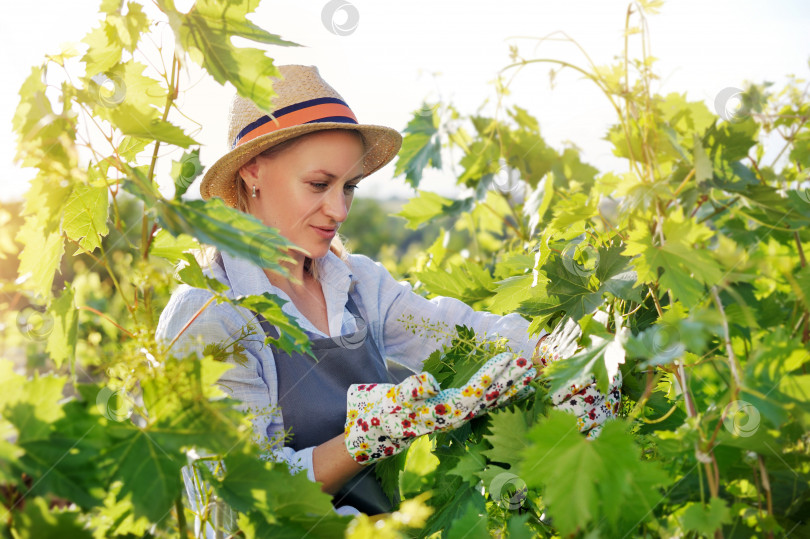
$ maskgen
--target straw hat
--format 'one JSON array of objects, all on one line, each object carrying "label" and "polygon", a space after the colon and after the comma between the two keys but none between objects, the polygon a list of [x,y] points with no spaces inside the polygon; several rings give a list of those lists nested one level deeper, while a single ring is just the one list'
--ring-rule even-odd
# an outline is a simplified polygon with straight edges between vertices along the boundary
[{"label": "straw hat", "polygon": [[237,171],[252,158],[267,149],[284,141],[306,133],[328,129],[348,129],[360,131],[365,143],[364,166],[364,177],[371,174],[392,160],[401,148],[402,140],[400,133],[394,129],[382,126],[359,124],[353,112],[338,93],[322,79],[316,66],[290,65],[277,66],[283,78],[273,78],[273,90],[277,95],[271,99],[272,116],[262,111],[250,100],[237,95],[233,100],[230,111],[228,138],[232,149],[215,162],[205,173],[200,188],[201,197],[206,200],[212,197],[222,198],[228,206],[236,207]]}]

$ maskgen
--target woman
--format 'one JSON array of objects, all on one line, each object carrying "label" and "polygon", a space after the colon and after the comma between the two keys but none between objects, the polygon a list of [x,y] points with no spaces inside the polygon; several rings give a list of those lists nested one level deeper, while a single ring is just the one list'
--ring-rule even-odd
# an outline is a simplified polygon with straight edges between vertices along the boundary
[{"label": "woman", "polygon": [[[395,281],[383,266],[362,255],[347,255],[336,233],[347,217],[358,182],[394,159],[402,143],[398,131],[385,127],[359,124],[348,105],[320,76],[316,67],[279,66],[283,79],[274,81],[273,118],[267,116],[248,100],[237,97],[232,104],[229,137],[233,148],[206,172],[200,190],[203,198],[220,197],[229,205],[261,219],[301,249],[290,253],[290,279],[223,252],[213,255],[210,274],[227,285],[232,296],[272,293],[288,301],[282,309],[308,332],[317,361],[253,341],[244,343],[247,362],[227,371],[219,383],[248,410],[269,412],[253,421],[259,442],[277,441],[284,430],[292,430],[292,438],[268,448],[274,459],[287,462],[296,470],[305,469],[310,480],[320,482],[340,513],[382,513],[392,508],[374,476],[373,463],[405,449],[419,434],[454,428],[477,415],[519,399],[531,391],[527,384],[537,373],[528,360],[538,341],[527,336],[528,323],[519,314],[501,316],[475,311],[456,299],[439,297],[430,301],[414,293],[408,284]],[[506,336],[516,354],[503,354],[489,361],[470,381],[488,389],[483,395],[462,395],[456,390],[443,391],[427,373],[405,377],[389,373],[386,358],[419,372],[423,361],[448,338],[432,339],[411,332],[407,320],[425,321],[427,327],[448,322],[470,326],[479,334]],[[226,304],[211,305],[183,333],[171,353],[201,350],[205,342],[221,341],[238,334],[246,324],[260,334],[278,337],[277,330],[258,314]],[[160,319],[157,338],[170,343],[210,296],[209,292],[183,285],[176,290]],[[571,323],[555,342],[534,357],[539,366],[575,343],[577,328]],[[412,423],[413,409],[428,409],[441,411],[441,422]]]}]

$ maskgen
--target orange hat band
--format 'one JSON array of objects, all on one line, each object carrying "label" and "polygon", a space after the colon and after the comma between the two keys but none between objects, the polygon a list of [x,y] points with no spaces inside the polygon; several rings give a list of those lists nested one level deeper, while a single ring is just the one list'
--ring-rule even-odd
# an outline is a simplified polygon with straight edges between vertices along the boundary
[{"label": "orange hat band", "polygon": [[276,110],[269,116],[264,116],[246,126],[237,136],[232,143],[232,149],[260,136],[282,129],[304,124],[320,122],[335,122],[357,124],[357,119],[346,103],[337,98],[326,97],[306,101]]}]

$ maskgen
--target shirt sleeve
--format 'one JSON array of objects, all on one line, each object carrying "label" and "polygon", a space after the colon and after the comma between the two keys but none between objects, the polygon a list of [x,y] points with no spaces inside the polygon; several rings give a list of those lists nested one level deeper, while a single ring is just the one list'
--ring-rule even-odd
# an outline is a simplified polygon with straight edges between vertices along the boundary
[{"label": "shirt sleeve", "polygon": [[[278,443],[283,433],[283,424],[277,404],[275,367],[270,347],[264,345],[264,333],[259,325],[251,322],[248,311],[226,303],[209,305],[183,333],[168,352],[178,357],[183,357],[193,352],[202,358],[204,346],[211,343],[228,342],[240,334],[247,323],[254,332],[254,336],[242,341],[246,361],[243,365],[229,357],[228,362],[235,365],[221,376],[218,383],[224,392],[241,403],[237,408],[241,411],[253,413],[252,422],[255,442],[264,449],[262,459],[288,463],[292,474],[305,469],[310,480],[315,482],[312,458],[313,446],[298,451]],[[168,304],[161,314],[156,332],[156,340],[168,345],[186,324],[212,296],[208,291],[183,285],[172,296]],[[268,384],[268,378],[272,381],[273,391]]]},{"label": "shirt sleeve", "polygon": [[455,325],[465,325],[472,328],[480,338],[496,339],[502,337],[507,338],[514,353],[524,357],[530,358],[538,341],[546,331],[532,338],[528,333],[529,322],[517,313],[511,313],[503,316],[483,311],[477,311],[458,299],[440,296],[429,300],[414,292],[410,283],[396,281],[384,266],[362,255],[351,255],[352,264],[360,277],[357,284],[379,308],[381,347],[385,356],[417,372],[421,370],[424,360],[434,351],[450,343],[455,332]]}]

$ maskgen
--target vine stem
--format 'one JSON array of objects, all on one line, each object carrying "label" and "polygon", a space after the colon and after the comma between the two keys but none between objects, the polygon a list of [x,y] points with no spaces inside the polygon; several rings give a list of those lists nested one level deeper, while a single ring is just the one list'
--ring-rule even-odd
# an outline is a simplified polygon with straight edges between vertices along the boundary
[{"label": "vine stem", "polygon": [[702,223],[729,209],[734,202],[740,197],[738,195],[730,200],[728,204],[724,205],[720,204],[722,205],[718,208],[714,208],[716,209],[710,214],[700,219],[697,223]]},{"label": "vine stem", "polygon": [[167,350],[172,348],[172,347],[177,341],[184,332],[196,319],[216,298],[216,296],[212,296],[205,304],[198,309],[198,310],[181,329],[171,342],[167,348]]},{"label": "vine stem", "polygon": [[645,390],[641,397],[637,402],[635,406],[628,415],[628,417],[633,418],[637,417],[643,410],[659,378],[659,374],[654,374],[653,368],[646,371],[646,383]]},{"label": "vine stem", "polygon": [[[689,393],[687,378],[686,372],[682,361],[678,361],[677,364],[676,378],[678,379],[684,397],[686,410],[689,417],[697,421],[697,412]],[[717,470],[712,468],[712,463],[716,469],[716,462],[710,447],[707,454],[712,460],[712,462],[706,462],[698,457],[698,459],[704,466],[706,477],[712,497],[718,497],[719,493],[718,482],[716,479]],[[701,430],[698,425],[698,435],[700,439],[699,446],[696,442],[696,453],[703,453],[703,445],[702,441],[704,437]]]},{"label": "vine stem", "polygon": [[[771,488],[767,471],[765,467],[764,461],[761,455],[757,455],[763,490],[765,491],[767,504],[768,515],[773,519],[773,506]],[[771,539],[773,538],[773,534],[770,530],[768,535]]]},{"label": "vine stem", "polygon": [[76,308],[79,310],[85,310],[96,314],[103,318],[107,321],[112,324],[131,338],[135,339],[135,336],[130,332],[117,323],[108,316],[93,308],[88,306],[80,306]]},{"label": "vine stem", "polygon": [[[163,113],[162,120],[166,122],[174,100],[178,94],[179,79],[178,60],[176,56],[172,57],[172,70],[168,82],[166,101]],[[145,206],[142,221],[142,257],[145,261],[148,257],[149,235],[149,218]],[[154,180],[154,174],[160,146],[160,141],[156,139],[148,171],[147,180],[151,186]]]},{"label": "vine stem", "polygon": [[730,335],[728,323],[722,303],[717,292],[716,286],[711,287],[711,294],[721,315],[724,333],[724,338],[728,356],[728,360],[734,384],[732,391],[734,400],[736,400],[739,393],[739,389],[742,385],[739,372],[739,369],[730,339]]},{"label": "vine stem", "polygon": [[[525,241],[525,238],[522,232],[518,229],[504,217],[499,214],[495,209],[485,202],[480,202],[479,204],[492,212],[496,217],[500,218],[503,223],[514,230],[518,238]],[[514,210],[513,213],[514,216]]]},{"label": "vine stem", "polygon": [[657,289],[658,287],[655,283],[650,285],[651,295],[655,305],[659,317],[663,317],[663,311],[659,301],[657,297]]},{"label": "vine stem", "polygon": [[178,527],[179,536],[183,538],[187,537],[187,525],[184,512],[184,508],[182,502],[182,494],[175,499],[175,509],[177,513]]},{"label": "vine stem", "polygon": [[676,197],[687,184],[696,173],[696,169],[693,167],[681,183],[676,189],[673,193],[673,197]]}]

